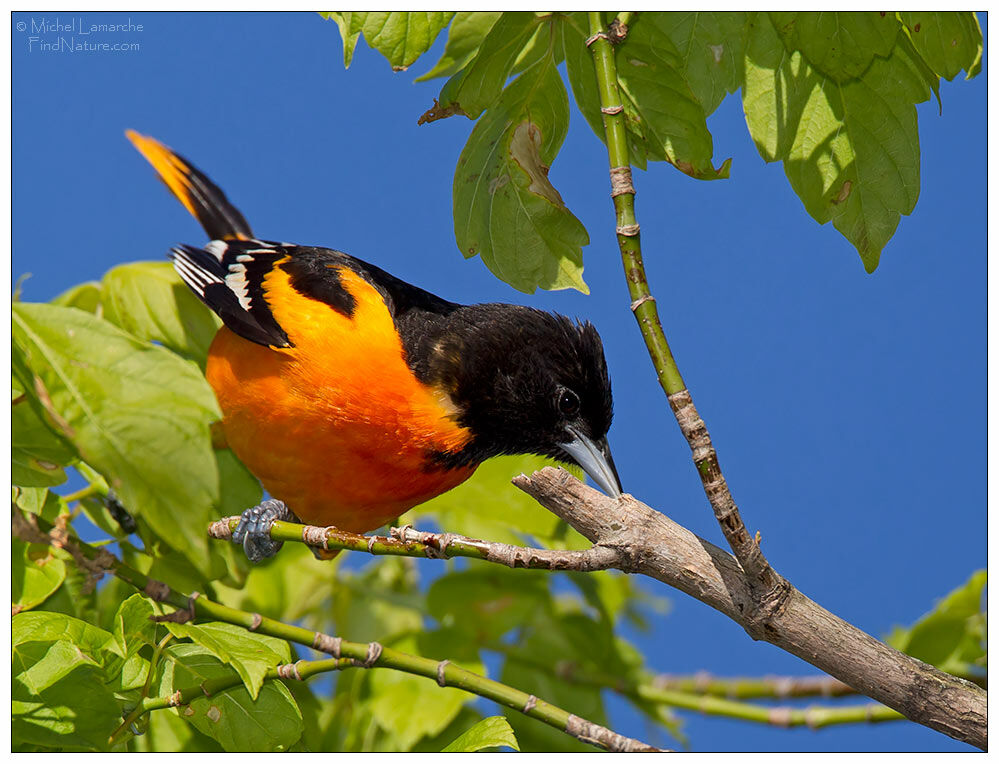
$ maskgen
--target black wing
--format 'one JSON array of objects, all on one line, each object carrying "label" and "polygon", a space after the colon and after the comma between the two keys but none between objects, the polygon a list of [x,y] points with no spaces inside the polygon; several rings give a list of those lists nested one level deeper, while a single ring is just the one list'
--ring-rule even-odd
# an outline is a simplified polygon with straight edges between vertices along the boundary
[{"label": "black wing", "polygon": [[228,328],[246,339],[265,346],[288,347],[292,345],[287,335],[274,318],[263,296],[263,278],[285,254],[280,247],[256,240],[238,241],[225,241],[217,240],[209,243],[204,249],[183,245],[173,248],[170,255],[175,268],[188,287],[211,309],[220,317]]},{"label": "black wing", "polygon": [[184,245],[174,248],[170,255],[180,276],[202,301],[222,318],[227,327],[246,339],[266,346],[287,347],[293,345],[274,317],[265,298],[263,279],[276,266],[288,273],[290,285],[303,295],[324,303],[347,316],[352,316],[356,306],[355,298],[342,284],[338,276],[339,268],[346,267],[368,281],[381,294],[401,336],[410,365],[417,371],[424,346],[446,316],[462,306],[445,300],[399,279],[379,268],[337,250],[255,240],[215,240],[202,249]]}]

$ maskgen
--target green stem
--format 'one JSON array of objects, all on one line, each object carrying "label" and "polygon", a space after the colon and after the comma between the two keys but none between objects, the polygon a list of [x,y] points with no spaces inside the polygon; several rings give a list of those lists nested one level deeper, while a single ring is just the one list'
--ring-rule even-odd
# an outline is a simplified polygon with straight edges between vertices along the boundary
[{"label": "green stem", "polygon": [[[103,497],[108,495],[109,488],[107,483],[101,474],[82,461],[75,464],[74,467],[89,484],[88,489],[83,489],[88,491],[87,495],[97,494]],[[65,497],[68,503],[70,497]]]},{"label": "green stem", "polygon": [[[616,751],[651,751],[656,749],[580,718],[548,702],[504,684],[481,676],[451,663],[412,655],[379,644],[350,642],[218,603],[196,593],[188,596],[128,566],[104,549],[98,549],[73,536],[61,540],[62,547],[75,556],[80,555],[158,602],[173,606],[178,612],[167,617],[180,622],[193,619],[221,621],[311,648],[333,653],[334,658],[350,658],[367,668],[386,667],[433,679],[443,686],[455,687],[511,708],[598,747]],[[29,542],[51,541],[45,537],[54,527],[43,518],[15,508],[12,514],[12,528],[17,536]]]},{"label": "green stem", "polygon": [[[244,682],[238,674],[212,678],[196,686],[179,690],[168,697],[144,698],[137,708],[139,717],[152,711],[186,705],[200,698],[210,697],[226,690],[243,686]],[[351,658],[329,659],[311,661],[301,660],[293,664],[288,664],[270,669],[264,675],[265,680],[293,679],[305,681],[319,674],[358,666]]]},{"label": "green stem", "polygon": [[[548,550],[484,541],[447,533],[440,534],[415,531],[410,528],[392,530],[393,536],[370,536],[343,531],[334,527],[321,527],[278,521],[273,521],[269,533],[272,540],[299,542],[318,549],[338,549],[362,552],[377,556],[392,556],[447,559],[462,557],[503,564],[510,567],[552,570],[579,570],[583,571],[604,570],[615,566],[619,562],[612,549],[592,547],[582,550]],[[208,534],[212,539],[229,540],[239,521],[240,517],[226,517],[209,525]]]},{"label": "green stem", "polygon": [[99,489],[93,485],[89,485],[77,491],[67,494],[62,497],[66,504],[68,505],[72,503],[89,497],[95,494],[99,493]]},{"label": "green stem", "polygon": [[733,699],[827,697],[840,697],[858,694],[855,690],[839,680],[829,676],[779,677],[715,677],[704,674],[697,674],[688,676],[658,675],[651,681],[652,686],[665,690],[684,692],[699,695],[709,695]]},{"label": "green stem", "polygon": [[148,698],[150,687],[161,655],[163,650],[173,637],[173,633],[167,633],[154,648],[150,661],[146,680],[140,696],[140,702],[129,714],[122,723],[111,735],[109,739],[109,746],[113,747],[124,733],[144,714],[143,705]]},{"label": "green stem", "polygon": [[631,182],[631,171],[623,102],[618,84],[613,46],[607,36],[607,31],[600,12],[589,12],[591,50],[595,64],[611,172],[619,245],[634,313],[661,385],[668,396],[681,391],[686,387],[678,369],[661,325],[655,301],[650,291],[642,257],[641,240],[635,213],[634,200],[635,192]]},{"label": "green stem", "polygon": [[590,36],[588,41],[594,61],[608,152],[617,227],[617,237],[632,303],[631,308],[638,323],[659,380],[683,434],[692,450],[696,468],[716,518],[735,556],[747,574],[748,581],[760,604],[760,611],[777,610],[789,590],[787,583],[773,570],[761,552],[758,542],[749,535],[721,472],[716,453],[705,425],[697,412],[670,350],[648,282],[642,258],[640,234],[634,207],[635,190],[632,181],[625,115],[617,75],[614,48],[600,12],[589,12]]},{"label": "green stem", "polygon": [[813,729],[842,724],[869,723],[903,720],[907,718],[893,709],[876,703],[838,707],[814,706],[802,709],[785,706],[781,707],[769,707],[706,695],[696,695],[639,684],[630,695],[641,700],[713,715],[783,727],[793,727],[806,726]]},{"label": "green stem", "polygon": [[[876,703],[838,707],[820,706],[797,708],[786,706],[766,706],[690,691],[659,687],[655,680],[638,682],[612,675],[579,670],[573,665],[551,665],[518,655],[516,660],[570,683],[611,690],[634,701],[663,705],[718,716],[782,727],[806,726],[814,729],[841,724],[870,723],[905,720],[905,716],[890,708]],[[508,646],[496,643],[483,646],[487,649],[509,656],[511,652]],[[756,684],[757,689],[767,680],[742,680]]]}]

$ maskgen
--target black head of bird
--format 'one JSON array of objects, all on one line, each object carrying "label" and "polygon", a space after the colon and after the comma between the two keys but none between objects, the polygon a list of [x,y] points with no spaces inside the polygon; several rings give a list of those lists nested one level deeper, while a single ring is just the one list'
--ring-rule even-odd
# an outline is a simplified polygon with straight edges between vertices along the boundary
[{"label": "black head of bird", "polygon": [[448,391],[459,412],[459,422],[473,433],[473,439],[456,458],[471,464],[499,454],[532,453],[579,465],[609,496],[621,495],[620,483],[606,438],[612,419],[611,387],[600,336],[592,323],[577,323],[566,317],[526,307],[494,303],[463,307],[450,314],[431,340],[428,375]]}]

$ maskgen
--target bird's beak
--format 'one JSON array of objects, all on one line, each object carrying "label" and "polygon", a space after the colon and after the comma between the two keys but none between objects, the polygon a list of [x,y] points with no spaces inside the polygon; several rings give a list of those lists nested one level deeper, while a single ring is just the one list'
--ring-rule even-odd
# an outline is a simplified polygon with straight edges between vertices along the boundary
[{"label": "bird's beak", "polygon": [[594,441],[573,428],[569,428],[568,432],[574,439],[570,441],[559,445],[594,481],[605,493],[614,498],[621,496],[622,492],[618,475],[611,454],[606,437]]}]

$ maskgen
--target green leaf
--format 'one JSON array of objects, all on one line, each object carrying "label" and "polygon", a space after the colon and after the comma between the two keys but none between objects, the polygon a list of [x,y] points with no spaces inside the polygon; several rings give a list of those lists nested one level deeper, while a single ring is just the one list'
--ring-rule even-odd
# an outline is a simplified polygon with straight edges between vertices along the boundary
[{"label": "green leaf", "polygon": [[[566,58],[566,67],[575,102],[596,136],[606,144],[606,139],[598,87],[592,55],[585,43],[588,37],[588,22],[585,13],[579,12],[568,15],[567,22],[561,25],[563,46]],[[626,111],[626,129],[630,160],[633,165],[643,170],[647,168],[648,149],[644,135],[639,129],[635,117]]]},{"label": "green leaf", "polygon": [[409,560],[402,558],[386,558],[368,565],[360,574],[340,569],[333,587],[333,622],[336,634],[352,641],[389,641],[397,635],[419,631],[424,623],[425,607],[422,594],[419,590],[414,568]]},{"label": "green leaf", "polygon": [[[304,728],[301,712],[288,689],[280,681],[268,681],[262,686],[256,699],[251,698],[245,687],[238,687],[192,701],[188,706],[177,709],[176,713],[202,733],[214,739],[228,752],[267,752],[288,750],[302,735]],[[171,645],[163,652],[167,658],[158,691],[161,696],[172,694],[176,690],[197,687],[208,680],[231,675],[232,670],[198,644]]]},{"label": "green leaf", "polygon": [[260,634],[255,634],[234,625],[220,622],[209,622],[201,624],[184,624],[166,623],[169,630],[178,637],[187,637],[233,668],[242,679],[253,700],[257,699],[267,670],[280,664],[292,661],[290,647],[286,641]]},{"label": "green leaf", "polygon": [[[572,539],[572,546],[582,548],[586,541],[565,525],[559,518],[539,505],[534,499],[511,484],[511,478],[521,474],[530,474],[544,467],[555,464],[552,460],[532,455],[494,457],[480,465],[472,477],[454,489],[414,508],[404,518],[418,527],[422,518],[430,517],[442,528],[470,537],[520,545],[533,538],[537,543],[550,547],[564,547],[566,534]],[[581,471],[575,468],[569,470],[581,478]]]},{"label": "green leaf", "polygon": [[442,625],[475,635],[480,642],[498,638],[521,625],[534,611],[551,609],[548,585],[549,573],[534,571],[512,571],[492,566],[447,574],[435,580],[427,591],[427,609]]},{"label": "green leaf", "polygon": [[[524,689],[577,715],[600,724],[606,724],[600,688],[567,681],[562,677],[577,669],[600,675],[627,675],[634,666],[628,655],[622,656],[609,624],[599,622],[577,611],[574,603],[562,600],[559,613],[550,608],[536,608],[522,621],[519,641],[508,651],[501,678],[504,683]],[[523,751],[586,750],[581,745],[538,721],[517,714],[509,719]]]},{"label": "green leaf", "polygon": [[53,299],[50,303],[66,307],[75,307],[90,313],[95,313],[99,315],[102,309],[102,286],[100,282],[89,281],[70,288]]},{"label": "green leaf", "polygon": [[[534,665],[527,664],[510,657],[504,663],[500,681],[513,687],[524,688],[536,696],[556,705],[576,715],[599,724],[606,724],[605,716],[599,688],[580,685],[571,685],[537,669]],[[593,752],[592,747],[574,739],[540,721],[516,713],[508,719],[523,752]]]},{"label": "green leaf", "polygon": [[[372,697],[370,707],[375,720],[385,730],[391,732],[401,750],[409,750],[423,737],[437,735],[455,718],[465,703],[471,701],[473,696],[457,688],[441,688],[434,680],[398,671],[378,671],[370,673],[369,686]],[[393,647],[410,653],[417,652],[415,640],[410,637],[394,643]],[[466,666],[462,667],[481,671],[481,666]]]},{"label": "green leaf", "polygon": [[661,26],[663,19],[659,14],[639,14],[624,42],[615,49],[618,77],[628,129],[645,140],[650,158],[666,160],[686,174],[699,179],[708,180],[728,177],[730,160],[726,160],[717,170],[712,164],[713,147],[711,135],[707,128],[705,109],[686,80],[683,59]]},{"label": "green leaf", "polygon": [[495,275],[518,290],[533,294],[536,288],[551,289],[573,288],[589,293],[582,279],[582,247],[590,240],[581,222],[571,213],[548,178],[548,170],[565,137],[568,125],[568,103],[562,80],[549,56],[516,79],[478,122],[460,156],[454,178],[454,213],[456,241],[465,258],[478,254]]},{"label": "green leaf", "polygon": [[651,595],[636,585],[633,578],[615,571],[598,571],[587,573],[568,571],[565,575],[578,588],[586,603],[592,607],[600,617],[612,624],[617,623],[619,618],[625,617],[637,628],[647,630],[646,613],[650,612],[661,616],[667,614],[670,608],[669,600],[664,597]]},{"label": "green leaf", "polygon": [[12,612],[17,613],[30,609],[42,603],[61,586],[66,574],[65,563],[55,555],[52,547],[44,544],[28,544],[12,538],[11,559]]},{"label": "green leaf", "polygon": [[764,160],[784,159],[786,175],[811,216],[821,223],[830,221],[856,247],[868,271],[876,269],[882,249],[893,234],[901,215],[911,213],[919,193],[919,147],[914,104],[930,98],[930,85],[912,58],[911,45],[897,44],[889,59],[876,58],[862,78],[839,85],[820,74],[799,53],[787,54],[765,14],[757,14],[747,49],[744,108],[751,133]]},{"label": "green leaf", "polygon": [[[24,510],[36,514],[43,514],[43,508],[49,500],[50,493],[46,487],[25,487],[14,485],[12,488],[12,501],[15,505]],[[43,515],[48,519],[52,519],[47,515]]]},{"label": "green leaf", "polygon": [[104,276],[102,284],[102,299],[104,307],[104,318],[139,339],[159,343],[182,356],[195,360],[204,368],[209,347],[221,323],[217,316],[203,304],[182,281],[171,264],[167,262],[138,262],[116,266]]},{"label": "green leaf", "polygon": [[102,664],[108,659],[109,654],[124,657],[114,639],[111,633],[77,618],[60,613],[44,611],[35,611],[18,614],[14,617],[12,623],[12,644],[16,647],[21,644],[33,642],[53,642],[59,640],[68,640],[93,661]]},{"label": "green leaf", "polygon": [[[66,639],[20,643],[15,639],[12,666],[11,698],[12,704],[12,741],[15,745],[32,744],[64,750],[74,749],[105,750],[110,735],[122,718],[120,706],[104,683],[104,674],[100,665],[83,653],[77,645]],[[18,619],[30,614],[23,614],[15,618],[15,632]]]},{"label": "green leaf", "polygon": [[438,108],[446,114],[460,113],[476,120],[484,110],[491,107],[500,95],[518,57],[540,22],[539,18],[532,12],[504,12],[491,28],[471,61],[447,81],[440,92]]},{"label": "green leaf", "polygon": [[442,12],[334,12],[345,21],[349,20],[350,35],[362,34],[369,45],[387,58],[394,71],[405,70],[430,48],[440,31],[448,25],[454,13]]},{"label": "green leaf", "polygon": [[906,653],[954,674],[969,676],[984,669],[986,660],[985,615],[983,603],[983,592],[987,579],[986,570],[979,570],[974,573],[965,584],[954,590],[936,604],[932,611],[923,616],[910,629],[897,629],[888,639],[889,644]]},{"label": "green leaf", "polygon": [[980,73],[983,48],[982,32],[976,14],[970,11],[962,12],[945,12],[915,11],[911,12],[899,12],[898,16],[905,28],[915,48],[935,73],[950,81],[963,69],[967,72],[967,80]]},{"label": "green leaf", "polygon": [[706,115],[712,114],[728,93],[733,93],[740,87],[745,45],[747,12],[670,12],[655,14],[655,22],[660,31],[668,37],[680,57],[682,73],[691,90],[700,102]]},{"label": "green leaf", "polygon": [[484,719],[463,733],[441,751],[451,753],[464,753],[480,751],[484,749],[506,747],[519,751],[519,747],[513,730],[504,716],[492,716]]},{"label": "green leaf", "polygon": [[126,509],[145,520],[154,532],[187,558],[194,569],[209,574],[213,561],[203,530],[212,517],[212,507],[218,504],[218,475],[207,425],[220,417],[214,395],[195,365],[162,348],[139,341],[109,323],[77,309],[18,302],[13,308],[14,369],[26,389],[40,389],[46,415],[76,448],[84,460],[105,476]]},{"label": "green leaf", "polygon": [[229,449],[215,451],[218,467],[221,490],[219,503],[215,511],[221,516],[240,515],[245,509],[258,505],[262,497],[262,489],[259,482]]},{"label": "green leaf", "polygon": [[122,602],[115,613],[113,631],[121,655],[128,657],[134,655],[145,645],[154,645],[156,641],[156,624],[150,618],[155,615],[151,601],[139,593],[135,593]]},{"label": "green leaf", "polygon": [[349,68],[360,32],[351,32],[351,20],[352,12],[319,12],[325,19],[334,21],[337,25],[340,32],[343,45],[343,59],[345,69]]},{"label": "green leaf", "polygon": [[450,27],[444,53],[432,69],[414,80],[420,82],[439,77],[450,77],[462,69],[472,58],[501,13],[490,11],[463,12],[459,11],[454,14]]},{"label": "green leaf", "polygon": [[[729,159],[717,171],[711,163],[713,149],[705,118],[737,80],[742,65],[735,66],[729,61],[743,45],[734,28],[740,14],[718,14],[640,13],[630,27],[626,41],[615,52],[631,162],[643,170],[648,160],[668,161],[692,177],[709,180],[728,177]],[[587,121],[601,141],[606,141],[592,53],[586,45],[588,24],[583,13],[574,13],[562,26],[568,76],[576,102]],[[713,39],[727,39],[717,45],[707,42]],[[680,40],[679,48],[673,42],[674,37]]]},{"label": "green leaf", "polygon": [[[219,504],[212,512],[218,517],[240,515],[246,509],[258,505],[262,498],[262,489],[260,483],[239,460],[231,450],[224,449],[215,451],[220,487]],[[225,544],[213,546],[213,552],[225,561],[225,578],[228,582],[238,586],[243,583],[251,567],[240,545]]]},{"label": "green leaf", "polygon": [[36,409],[40,403],[29,399],[37,397],[33,390],[11,407],[12,450],[11,457],[12,471],[11,480],[13,484],[28,487],[53,486],[62,484],[67,479],[63,467],[76,461],[76,454],[71,444],[46,424]]},{"label": "green leaf", "polygon": [[899,24],[894,14],[883,12],[771,12],[770,17],[788,52],[800,51],[817,71],[840,83],[863,75],[876,56],[887,57],[891,52],[898,36]]},{"label": "green leaf", "polygon": [[[307,614],[328,611],[328,607],[323,604],[340,585],[336,577],[338,567],[347,555],[340,555],[332,561],[319,561],[301,544],[286,544],[280,554],[264,565],[254,565],[249,568],[244,584],[238,590],[216,585],[219,598],[225,604],[248,611],[266,613],[280,613],[285,620],[298,620]],[[238,557],[242,552],[240,547],[231,544]]]},{"label": "green leaf", "polygon": [[165,712],[155,712],[147,715],[148,727],[144,735],[132,738],[129,742],[129,750],[137,752],[159,753],[200,752],[220,753],[224,750],[216,741],[202,734],[198,730],[175,713]]}]

